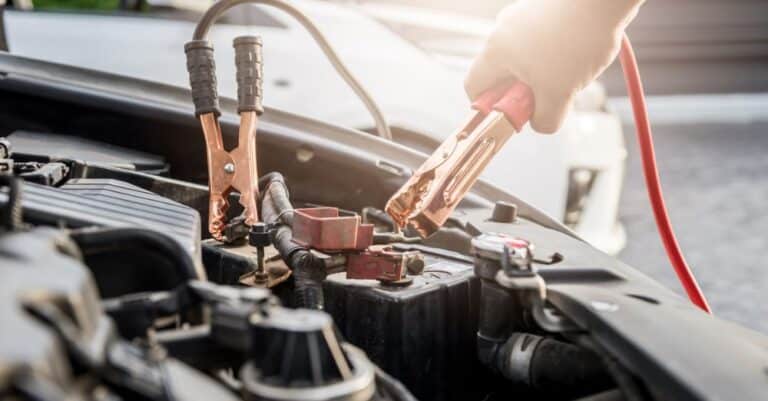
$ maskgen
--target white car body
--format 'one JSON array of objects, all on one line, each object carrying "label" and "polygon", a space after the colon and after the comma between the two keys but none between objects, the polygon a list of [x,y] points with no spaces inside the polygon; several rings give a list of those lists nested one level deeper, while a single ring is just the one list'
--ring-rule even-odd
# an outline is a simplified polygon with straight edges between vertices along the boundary
[{"label": "white car body", "polygon": [[[320,27],[342,59],[373,96],[394,129],[395,140],[428,152],[462,123],[469,110],[469,104],[463,90],[463,71],[446,65],[356,9],[312,0],[295,1]],[[486,169],[484,177],[554,216],[563,217],[566,206],[570,172],[575,168],[595,168],[599,170],[575,230],[594,245],[613,254],[624,246],[625,239],[615,217],[623,173],[623,140],[619,121],[612,115],[597,111],[572,113],[560,135],[536,135],[528,129],[512,138]],[[189,84],[183,46],[192,36],[194,22],[159,18],[141,18],[129,16],[39,12],[6,12],[6,23],[11,53],[184,87]],[[372,131],[373,121],[361,103],[339,77],[303,28],[286,14],[274,9],[246,8],[237,12],[256,12],[263,24],[249,25],[217,24],[208,36],[216,50],[219,93],[230,98],[235,96],[233,37],[246,34],[259,34],[264,41],[264,103],[270,106],[339,125]]]}]

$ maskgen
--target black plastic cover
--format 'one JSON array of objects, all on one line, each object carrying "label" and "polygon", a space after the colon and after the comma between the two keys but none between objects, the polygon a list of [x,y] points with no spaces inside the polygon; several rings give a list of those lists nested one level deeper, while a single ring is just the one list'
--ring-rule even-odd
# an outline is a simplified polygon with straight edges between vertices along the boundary
[{"label": "black plastic cover", "polygon": [[[200,217],[196,210],[127,183],[109,179],[75,179],[58,188],[26,183],[23,188],[22,201],[25,219],[33,222],[57,226],[62,225],[75,228],[88,226],[145,228],[167,235],[182,246],[193,260],[199,260],[200,250],[199,234],[200,230]],[[0,193],[0,207],[7,201],[5,194]]]},{"label": "black plastic cover", "polygon": [[74,160],[87,164],[103,165],[151,173],[167,173],[168,167],[164,157],[140,151],[106,143],[68,135],[19,130],[12,133],[7,137],[13,147],[13,158],[18,161],[36,161],[45,162]]},{"label": "black plastic cover", "polygon": [[[39,394],[44,393],[46,399],[183,400],[210,400],[233,401],[239,399],[230,390],[211,378],[174,359],[147,352],[146,348],[118,339],[112,322],[103,312],[99,303],[99,295],[92,276],[79,258],[79,250],[64,231],[44,227],[26,231],[0,234],[0,351],[0,394],[11,399],[40,399]],[[30,310],[48,310],[47,316],[57,322],[70,322],[64,336]],[[66,343],[76,343],[79,352],[71,352],[73,346]],[[90,366],[82,367],[83,359]],[[99,396],[95,395],[94,387],[98,389]]]}]

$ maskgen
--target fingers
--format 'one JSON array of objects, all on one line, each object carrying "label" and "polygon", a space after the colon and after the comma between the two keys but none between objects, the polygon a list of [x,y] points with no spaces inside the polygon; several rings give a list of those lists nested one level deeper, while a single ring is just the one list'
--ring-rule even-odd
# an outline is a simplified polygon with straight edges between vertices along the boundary
[{"label": "fingers", "polygon": [[[550,134],[556,132],[561,126],[565,117],[570,109],[576,91],[570,91],[569,86],[564,90],[557,85],[553,88],[548,88],[547,84],[542,85],[537,82],[525,82],[532,86],[535,99],[534,113],[530,124],[537,133]],[[484,54],[477,58],[472,65],[464,83],[466,93],[471,100],[475,100],[479,95],[500,83],[509,80],[513,75],[510,71],[506,70],[503,63],[489,61],[489,57]]]},{"label": "fingers", "polygon": [[470,100],[475,100],[480,94],[496,85],[509,80],[514,77],[518,77],[519,70],[514,72],[509,67],[515,65],[509,60],[520,60],[518,48],[516,41],[511,38],[516,38],[515,24],[509,23],[515,19],[509,16],[519,12],[518,7],[514,4],[502,10],[497,19],[495,31],[488,38],[481,53],[474,61],[464,81],[465,90]]},{"label": "fingers", "polygon": [[[570,109],[574,96],[572,92],[541,88],[546,85],[533,86],[535,100],[534,112],[531,122],[532,128],[537,132],[544,134],[550,134],[556,132],[561,126],[565,117]],[[477,99],[482,93],[513,77],[512,73],[503,68],[501,63],[488,61],[488,57],[481,56],[474,61],[464,83],[466,93],[471,100]]]},{"label": "fingers", "polygon": [[531,88],[535,97],[535,108],[531,123],[534,130],[541,133],[554,133],[560,128],[577,92],[586,86],[605,70],[618,53],[620,41],[626,24],[633,18],[643,0],[582,0],[578,2],[571,0],[518,0],[500,13],[494,29],[480,54],[471,66],[464,84],[467,95],[473,101],[483,92],[505,81],[519,79]]}]

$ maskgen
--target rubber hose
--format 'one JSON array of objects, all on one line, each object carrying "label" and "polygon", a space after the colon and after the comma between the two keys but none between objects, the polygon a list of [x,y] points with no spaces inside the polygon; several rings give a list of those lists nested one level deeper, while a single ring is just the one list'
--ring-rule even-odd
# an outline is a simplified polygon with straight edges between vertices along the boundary
[{"label": "rubber hose", "polygon": [[[479,349],[481,362],[513,383],[542,391],[550,395],[578,397],[610,389],[615,387],[612,377],[603,365],[600,357],[588,348],[528,333],[516,332],[505,343],[498,343],[490,349]],[[479,342],[479,346],[492,344]]]},{"label": "rubber hose", "polygon": [[297,307],[320,310],[324,308],[324,300],[322,282],[327,278],[323,262],[306,248],[292,241],[292,234],[293,207],[290,201],[290,196],[285,180],[281,174],[274,172],[262,177],[259,181],[261,197],[261,213],[263,220],[273,225],[270,234],[272,242],[284,261],[293,272],[294,282],[294,302]]},{"label": "rubber hose", "polygon": [[580,335],[573,340],[584,348],[592,350],[600,359],[606,371],[612,378],[626,401],[646,401],[645,391],[640,382],[622,365],[591,338],[585,335]]},{"label": "rubber hose", "polygon": [[[291,227],[293,222],[293,207],[290,200],[290,194],[284,178],[280,173],[272,172],[260,178],[258,183],[262,201],[261,207],[266,210],[269,217],[263,216],[265,223],[272,224],[282,223]],[[262,216],[266,211],[262,210]]]},{"label": "rubber hose", "polygon": [[612,378],[604,368],[599,357],[593,352],[581,347],[549,338],[544,338],[538,345],[531,361],[530,370],[531,383],[534,388],[545,389],[559,387],[566,389],[577,389],[591,393],[606,390],[613,387]]},{"label": "rubber hose", "polygon": [[375,378],[377,387],[381,390],[394,401],[418,401],[403,384],[385,372],[378,366],[374,364],[375,370]]}]

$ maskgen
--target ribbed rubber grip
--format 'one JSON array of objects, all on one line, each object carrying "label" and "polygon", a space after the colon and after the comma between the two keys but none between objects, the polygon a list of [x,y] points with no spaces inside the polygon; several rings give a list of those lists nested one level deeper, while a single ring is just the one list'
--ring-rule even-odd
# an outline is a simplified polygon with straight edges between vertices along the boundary
[{"label": "ribbed rubber grip", "polygon": [[187,69],[189,74],[190,84],[196,115],[211,113],[215,113],[218,117],[220,114],[219,102],[217,92],[217,82],[215,72],[215,64],[212,44],[208,41],[204,40],[194,40],[186,43],[184,47],[187,59]]},{"label": "ribbed rubber grip", "polygon": [[234,39],[233,44],[235,55],[236,72],[238,99],[238,112],[254,111],[259,114],[263,113],[262,98],[262,79],[263,75],[262,60],[262,41],[260,37],[254,36],[242,36]]}]

